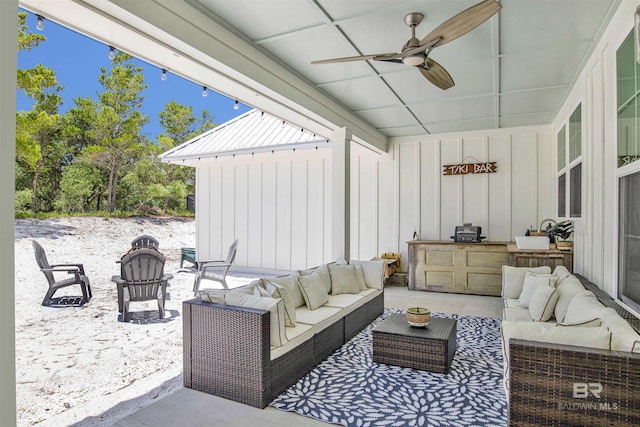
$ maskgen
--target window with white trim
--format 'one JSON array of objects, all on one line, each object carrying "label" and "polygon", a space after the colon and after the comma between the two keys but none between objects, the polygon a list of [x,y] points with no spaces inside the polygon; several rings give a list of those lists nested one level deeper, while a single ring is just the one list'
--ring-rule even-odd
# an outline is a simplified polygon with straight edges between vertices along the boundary
[{"label": "window with white trim", "polygon": [[582,216],[582,115],[581,104],[579,104],[569,118],[568,123],[561,128],[557,135],[557,181],[558,185],[557,192],[557,216],[561,218],[565,217],[578,218]]},{"label": "window with white trim", "polygon": [[640,66],[636,61],[636,51],[633,30],[616,52],[617,78],[617,171],[616,176],[618,183],[618,298],[640,313],[640,161],[640,102]]}]

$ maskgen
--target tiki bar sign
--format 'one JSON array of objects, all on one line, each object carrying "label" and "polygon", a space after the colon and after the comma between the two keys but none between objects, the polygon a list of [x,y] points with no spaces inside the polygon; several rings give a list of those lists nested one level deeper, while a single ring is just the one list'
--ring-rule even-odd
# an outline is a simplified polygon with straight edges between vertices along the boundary
[{"label": "tiki bar sign", "polygon": [[496,162],[485,162],[481,163],[466,163],[451,165],[443,165],[443,175],[459,175],[474,174],[489,173],[493,173],[497,172]]}]

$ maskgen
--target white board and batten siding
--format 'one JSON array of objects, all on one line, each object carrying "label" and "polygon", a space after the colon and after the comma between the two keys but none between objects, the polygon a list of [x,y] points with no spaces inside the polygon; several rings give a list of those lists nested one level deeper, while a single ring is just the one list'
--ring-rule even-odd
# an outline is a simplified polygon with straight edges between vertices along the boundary
[{"label": "white board and batten siding", "polygon": [[331,152],[329,148],[315,149],[277,152],[202,160],[196,169],[196,211],[197,225],[196,240],[198,261],[224,259],[229,246],[235,238],[240,239],[235,264],[247,266],[288,270],[318,265],[330,258],[330,237]]},{"label": "white board and batten siding", "polygon": [[598,44],[594,50],[553,123],[554,137],[566,122],[579,103],[582,107],[582,213],[580,218],[571,218],[575,225],[573,236],[574,246],[574,270],[599,286],[615,298],[618,294],[618,204],[619,178],[625,174],[640,171],[640,162],[620,168],[617,167],[618,124],[617,119],[617,50],[633,29],[634,18],[637,2],[622,2]]},{"label": "white board and batten siding", "polygon": [[[400,252],[404,260],[408,259],[406,242],[412,239],[415,229],[422,240],[439,240],[450,241],[456,226],[468,222],[482,227],[482,233],[488,241],[512,241],[515,235],[523,235],[530,226],[538,227],[540,219],[553,217],[554,184],[555,178],[553,173],[555,164],[550,125],[540,127],[516,128],[458,134],[432,135],[415,139],[399,138],[392,141],[391,150],[395,165],[395,195],[389,194],[382,197],[395,196],[395,221],[394,252]],[[480,162],[497,162],[497,172],[493,173],[458,175],[443,175],[443,165]]]}]

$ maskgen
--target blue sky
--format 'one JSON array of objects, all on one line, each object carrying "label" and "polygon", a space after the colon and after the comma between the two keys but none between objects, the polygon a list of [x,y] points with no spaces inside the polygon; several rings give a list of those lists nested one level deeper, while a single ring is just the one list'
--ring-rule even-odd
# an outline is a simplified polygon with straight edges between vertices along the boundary
[{"label": "blue sky", "polygon": [[[98,81],[101,65],[110,68],[109,51],[108,46],[66,28],[45,18],[43,34],[47,37],[46,41],[30,51],[22,51],[18,53],[18,68],[25,69],[30,68],[40,63],[54,70],[59,82],[64,88],[61,93],[64,103],[61,108],[61,113],[74,106],[73,98],[88,96],[97,100],[97,94],[103,90]],[[158,114],[171,99],[183,105],[192,105],[195,116],[199,117],[201,111],[206,109],[214,118],[214,123],[221,124],[249,110],[248,106],[241,104],[239,110],[233,110],[234,100],[208,89],[208,97],[203,97],[201,85],[184,79],[168,72],[166,81],[161,80],[161,69],[155,66],[136,59],[133,64],[144,68],[145,83],[149,86],[143,93],[144,99],[141,111],[149,117],[149,123],[143,127],[143,132],[154,142],[162,130],[159,123]],[[16,107],[18,111],[31,109],[33,101],[18,90]],[[36,32],[36,16],[29,12],[28,21],[29,31]]]}]

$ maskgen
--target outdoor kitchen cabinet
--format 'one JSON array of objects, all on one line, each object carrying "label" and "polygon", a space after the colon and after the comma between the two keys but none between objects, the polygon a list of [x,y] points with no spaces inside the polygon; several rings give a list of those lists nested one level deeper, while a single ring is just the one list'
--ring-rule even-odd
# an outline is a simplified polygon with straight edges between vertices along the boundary
[{"label": "outdoor kitchen cabinet", "polygon": [[552,271],[558,266],[565,266],[573,274],[573,252],[555,249],[554,244],[550,250],[526,250],[518,249],[515,244],[508,244],[509,265],[516,267],[530,267],[549,266]]},{"label": "outdoor kitchen cabinet", "polygon": [[507,244],[503,242],[491,242],[471,243],[440,241],[409,241],[408,245],[409,261],[409,290],[418,290],[455,293],[500,296],[501,292],[502,272],[502,266],[508,264]]}]

